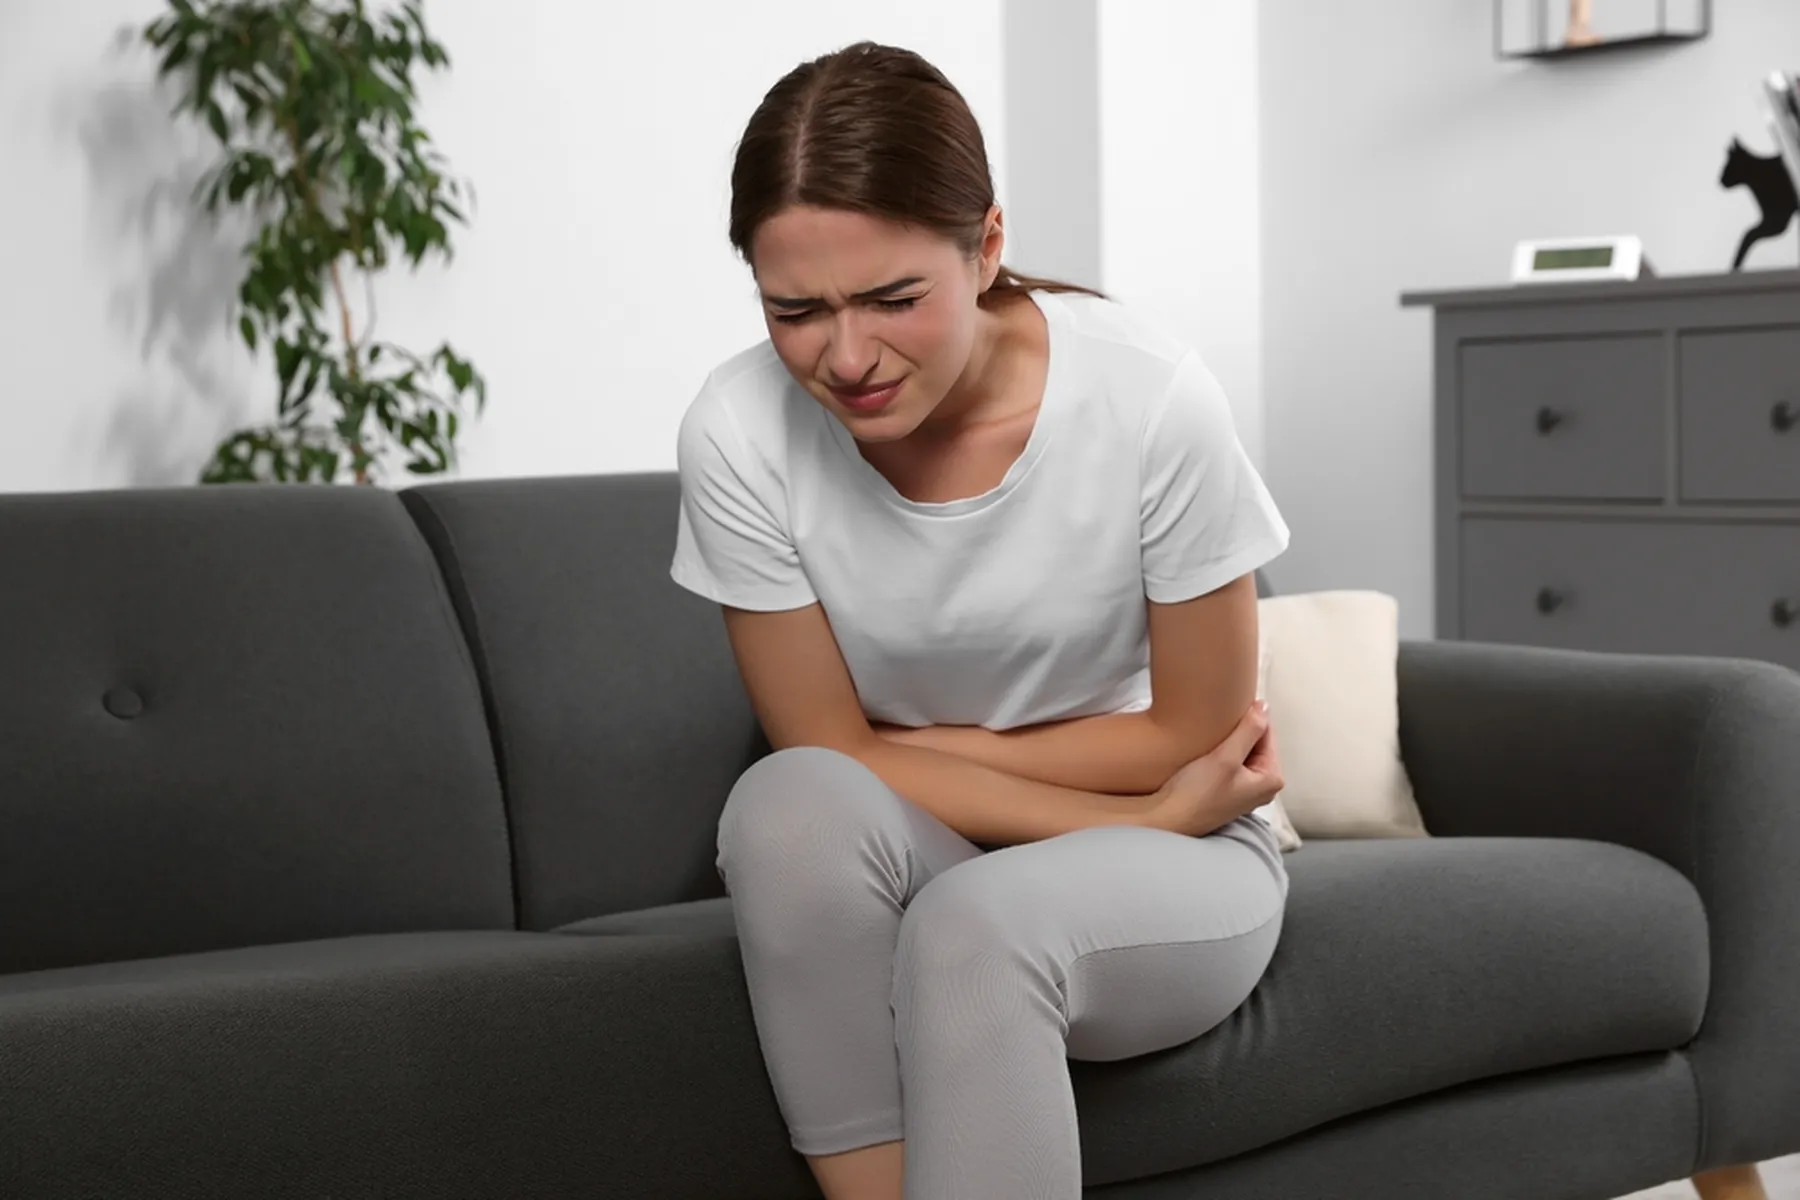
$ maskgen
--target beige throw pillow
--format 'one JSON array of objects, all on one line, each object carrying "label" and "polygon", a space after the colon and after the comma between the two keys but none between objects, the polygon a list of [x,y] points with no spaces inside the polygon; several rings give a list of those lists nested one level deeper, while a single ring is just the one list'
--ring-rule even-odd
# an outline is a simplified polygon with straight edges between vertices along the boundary
[{"label": "beige throw pillow", "polygon": [[1260,639],[1266,659],[1263,691],[1276,734],[1285,784],[1279,800],[1299,838],[1421,837],[1427,834],[1399,753],[1397,692],[1398,606],[1394,597],[1371,591],[1341,590],[1277,596],[1259,600]]},{"label": "beige throw pillow", "polygon": [[[1272,828],[1282,851],[1290,851],[1302,845],[1302,840],[1282,804],[1282,794],[1278,794],[1268,802],[1253,811],[1253,815],[1263,818]],[[1256,698],[1266,699],[1268,670],[1271,656],[1265,635],[1259,646],[1259,659]],[[1281,734],[1277,730],[1278,748]]]}]

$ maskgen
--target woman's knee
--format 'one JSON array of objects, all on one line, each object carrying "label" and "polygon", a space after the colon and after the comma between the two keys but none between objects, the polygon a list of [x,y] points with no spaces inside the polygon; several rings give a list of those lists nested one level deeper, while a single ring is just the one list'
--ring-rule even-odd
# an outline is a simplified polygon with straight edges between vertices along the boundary
[{"label": "woman's knee", "polygon": [[735,870],[783,869],[818,859],[853,861],[856,845],[882,826],[895,800],[890,790],[864,764],[841,752],[819,747],[791,747],[767,755],[744,772],[729,794],[718,827],[719,868],[729,876]]},{"label": "woman's knee", "polygon": [[1028,931],[1030,896],[1009,893],[1004,884],[1004,873],[993,869],[1000,861],[996,854],[954,867],[926,885],[903,913],[896,955],[896,1002],[904,999],[899,993],[909,987],[930,986],[934,981],[967,977],[1025,976],[1043,968],[1040,941]]}]

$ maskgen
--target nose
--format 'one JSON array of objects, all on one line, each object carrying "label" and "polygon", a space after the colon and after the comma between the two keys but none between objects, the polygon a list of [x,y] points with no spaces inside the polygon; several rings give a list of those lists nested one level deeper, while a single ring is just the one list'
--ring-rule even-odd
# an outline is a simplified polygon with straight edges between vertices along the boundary
[{"label": "nose", "polygon": [[830,339],[825,355],[825,365],[832,384],[843,386],[854,386],[867,380],[877,365],[880,354],[879,343],[861,328],[863,315],[847,307],[833,319]]}]

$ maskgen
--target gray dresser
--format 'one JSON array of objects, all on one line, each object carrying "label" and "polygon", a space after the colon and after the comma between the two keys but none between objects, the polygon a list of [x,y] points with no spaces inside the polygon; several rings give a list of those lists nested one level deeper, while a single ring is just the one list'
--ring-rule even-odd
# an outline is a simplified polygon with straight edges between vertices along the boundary
[{"label": "gray dresser", "polygon": [[1401,303],[1433,309],[1437,637],[1612,651],[1744,656],[1800,667],[1800,270],[1594,284],[1554,284],[1404,295]]}]

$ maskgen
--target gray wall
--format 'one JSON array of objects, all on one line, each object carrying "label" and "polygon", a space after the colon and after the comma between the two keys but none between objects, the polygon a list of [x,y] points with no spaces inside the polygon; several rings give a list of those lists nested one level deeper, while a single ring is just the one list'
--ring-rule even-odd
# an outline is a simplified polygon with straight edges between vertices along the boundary
[{"label": "gray wall", "polygon": [[[1381,4],[1262,0],[1259,55],[1262,134],[1263,393],[1268,480],[1294,531],[1293,547],[1269,572],[1282,591],[1369,586],[1398,596],[1405,636],[1432,632],[1429,313],[1396,306],[1400,290],[1504,282],[1514,242],[1522,237],[1635,232],[1662,274],[1724,270],[1757,210],[1744,191],[1723,192],[1716,183],[1732,135],[1760,153],[1773,152],[1759,103],[1759,81],[1772,68],[1800,68],[1800,3],[1790,0],[1720,0],[1710,40],[1690,45],[1547,62],[1499,63],[1492,56],[1492,9],[1488,0],[1391,0]],[[1746,268],[1794,266],[1800,235],[1754,250]]]}]

